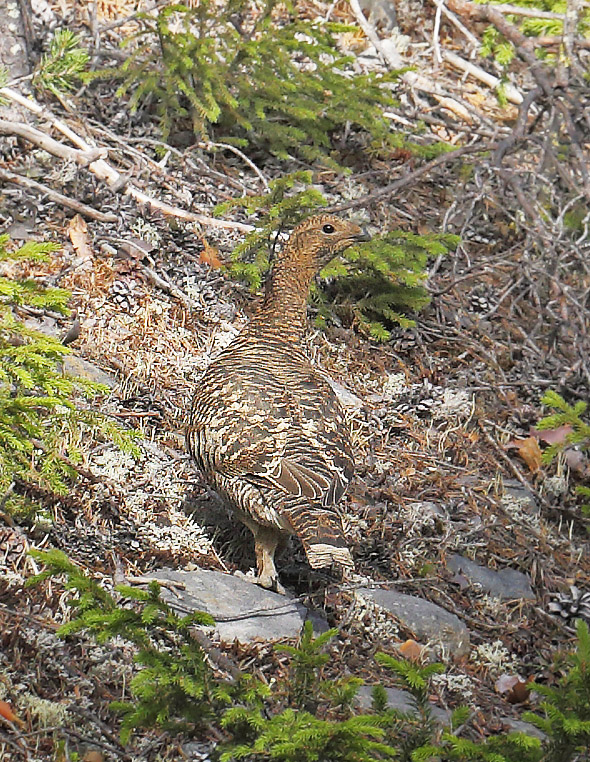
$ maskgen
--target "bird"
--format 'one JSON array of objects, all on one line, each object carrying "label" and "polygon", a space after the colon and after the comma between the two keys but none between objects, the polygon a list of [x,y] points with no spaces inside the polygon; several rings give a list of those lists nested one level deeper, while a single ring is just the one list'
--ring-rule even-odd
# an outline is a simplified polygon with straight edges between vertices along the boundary
[{"label": "bird", "polygon": [[186,429],[187,449],[208,483],[254,535],[257,575],[254,581],[265,588],[284,593],[275,565],[275,553],[291,534],[299,537],[311,568],[316,569],[337,564],[349,569],[354,567],[337,508],[353,475],[353,452],[349,428],[343,410],[329,382],[311,363],[301,345],[307,329],[307,303],[311,282],[319,270],[346,249],[370,238],[357,224],[332,214],[322,213],[298,223],[282,250],[276,257],[266,282],[264,300],[247,325],[208,367],[196,386]]}]

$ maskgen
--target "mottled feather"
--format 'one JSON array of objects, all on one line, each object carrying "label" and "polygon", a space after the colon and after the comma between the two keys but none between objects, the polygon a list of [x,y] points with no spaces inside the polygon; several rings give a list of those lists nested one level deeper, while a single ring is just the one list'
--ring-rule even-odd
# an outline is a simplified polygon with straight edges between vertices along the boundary
[{"label": "mottled feather", "polygon": [[329,383],[313,367],[300,347],[300,340],[306,327],[306,305],[310,282],[317,270],[345,248],[365,238],[358,226],[331,215],[318,215],[297,226],[276,262],[269,280],[264,304],[250,323],[208,368],[196,388],[187,429],[187,447],[206,478],[254,533],[260,584],[277,588],[278,582],[273,560],[276,546],[285,534],[295,534],[300,538],[311,566],[315,568],[337,562],[346,566],[353,566],[336,509],[353,474],[353,456],[349,430],[341,407]]}]

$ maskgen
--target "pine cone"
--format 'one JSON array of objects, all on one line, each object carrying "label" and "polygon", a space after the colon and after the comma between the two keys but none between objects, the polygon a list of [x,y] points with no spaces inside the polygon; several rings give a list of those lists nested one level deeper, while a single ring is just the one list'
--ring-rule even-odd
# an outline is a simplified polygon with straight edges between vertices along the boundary
[{"label": "pine cone", "polygon": [[590,592],[582,592],[575,585],[571,585],[569,593],[557,593],[556,600],[549,603],[548,608],[550,613],[558,615],[563,619],[567,621],[580,618],[590,624]]}]

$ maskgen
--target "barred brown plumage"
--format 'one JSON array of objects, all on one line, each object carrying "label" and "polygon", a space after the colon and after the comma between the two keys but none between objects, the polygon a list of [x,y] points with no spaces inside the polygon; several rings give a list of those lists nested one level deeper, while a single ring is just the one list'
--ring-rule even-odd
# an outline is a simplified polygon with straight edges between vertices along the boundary
[{"label": "barred brown plumage", "polygon": [[188,449],[204,476],[254,534],[259,584],[282,591],[274,564],[275,549],[287,534],[299,536],[312,569],[330,565],[333,561],[352,568],[353,564],[336,508],[353,474],[353,456],[349,430],[341,407],[329,383],[314,369],[300,346],[307,322],[306,308],[310,284],[315,274],[341,251],[368,238],[357,225],[332,215],[320,214],[301,222],[293,231],[268,278],[264,303],[247,326],[207,369],[194,394],[186,436]]}]

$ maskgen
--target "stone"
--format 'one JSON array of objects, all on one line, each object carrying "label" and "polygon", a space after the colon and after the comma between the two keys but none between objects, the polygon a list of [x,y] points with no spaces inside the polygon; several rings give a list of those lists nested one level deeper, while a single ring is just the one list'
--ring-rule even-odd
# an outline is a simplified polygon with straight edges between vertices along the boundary
[{"label": "stone", "polygon": [[534,493],[528,489],[519,481],[515,479],[509,479],[505,478],[503,482],[504,492],[504,496],[526,503],[529,509],[539,510]]},{"label": "stone", "polygon": [[68,355],[63,358],[62,367],[64,372],[69,375],[83,377],[95,383],[105,385],[110,388],[114,388],[117,382],[112,375],[104,371],[97,366],[83,358],[73,355]]},{"label": "stone", "polygon": [[[116,386],[117,382],[113,375],[104,371],[93,363],[81,357],[73,355],[64,355],[61,365],[64,372],[69,375],[82,377],[96,383],[104,385],[112,389]],[[24,322],[25,326],[30,329],[37,331],[47,336],[60,340],[64,333],[64,328],[58,325],[57,321],[48,316],[27,318]]]},{"label": "stone", "polygon": [[157,570],[146,578],[179,583],[185,587],[161,587],[162,598],[181,614],[197,611],[207,612],[216,620],[214,629],[223,641],[230,642],[237,640],[243,643],[259,640],[270,641],[299,637],[308,612],[298,601],[265,589],[239,577],[216,571],[197,569],[189,572],[167,569]]},{"label": "stone", "polygon": [[455,658],[459,658],[468,654],[470,650],[470,639],[469,632],[465,624],[455,615],[438,605],[417,597],[391,590],[379,589],[359,588],[356,593],[362,597],[373,601],[376,605],[392,614],[407,629],[413,632],[417,639],[422,642],[427,642],[441,646],[444,652]]},{"label": "stone", "polygon": [[[406,713],[416,712],[416,705],[413,697],[410,692],[399,688],[391,687],[386,687],[385,689],[387,696],[387,706],[395,710]],[[362,685],[359,690],[356,697],[356,703],[358,707],[364,710],[369,710],[372,706],[372,686],[368,685]],[[449,725],[451,714],[450,712],[430,703],[430,707],[432,715],[438,725]]]},{"label": "stone", "polygon": [[502,599],[516,599],[535,600],[536,596],[531,586],[528,575],[515,569],[505,568],[497,571],[481,565],[472,560],[457,554],[452,554],[447,560],[447,567],[457,574],[461,573],[472,583],[480,585],[483,590],[492,596]]},{"label": "stone", "polygon": [[534,725],[525,721],[508,717],[502,719],[503,724],[507,727],[509,732],[521,732],[539,739],[540,740],[546,740],[546,734]]}]

